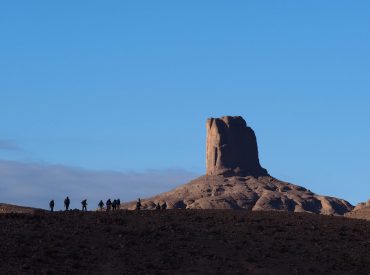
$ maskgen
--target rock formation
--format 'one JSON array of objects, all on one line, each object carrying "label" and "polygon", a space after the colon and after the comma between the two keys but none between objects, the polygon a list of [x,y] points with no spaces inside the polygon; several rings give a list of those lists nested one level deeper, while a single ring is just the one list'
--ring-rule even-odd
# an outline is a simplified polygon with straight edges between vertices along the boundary
[{"label": "rock formation", "polygon": [[254,131],[249,127],[247,125],[244,119],[239,116],[231,117],[230,115],[225,117],[208,119],[206,125],[207,130],[206,161],[206,175],[223,175],[228,176],[237,175],[241,176],[250,175],[260,176],[263,175],[267,175],[267,170],[261,167],[259,162],[257,142]]},{"label": "rock formation", "polygon": [[[352,210],[353,206],[345,200],[315,194],[303,187],[277,180],[268,174],[266,169],[262,168],[259,162],[256,137],[253,130],[248,126],[242,117],[226,117],[207,119],[206,175],[196,179],[171,191],[141,201],[143,209],[155,209],[156,204],[166,202],[169,209],[243,209],[256,211],[275,210],[298,212],[306,212],[331,215],[342,215]],[[123,208],[135,209],[135,202],[123,204]]]},{"label": "rock formation", "polygon": [[[256,211],[277,210],[295,212],[306,212],[331,215],[342,215],[353,208],[350,203],[344,200],[326,196],[317,195],[303,187],[296,185],[280,181],[270,176],[264,176],[257,178],[251,176],[241,177],[235,176],[231,177],[217,176],[202,176],[171,191],[146,199],[142,200],[143,209],[154,209],[157,202],[161,203],[166,202],[169,209],[177,208],[188,209],[243,209]],[[134,209],[135,203],[129,203],[124,206],[130,209]]]},{"label": "rock formation", "polygon": [[360,203],[350,212],[346,213],[346,216],[352,218],[365,219],[370,220],[370,199],[366,202]]}]

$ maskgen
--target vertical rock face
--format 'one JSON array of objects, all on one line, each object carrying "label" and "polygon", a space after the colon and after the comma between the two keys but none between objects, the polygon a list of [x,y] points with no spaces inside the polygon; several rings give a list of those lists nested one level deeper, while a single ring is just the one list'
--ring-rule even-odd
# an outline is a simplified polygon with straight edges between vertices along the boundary
[{"label": "vertical rock face", "polygon": [[221,175],[228,176],[237,175],[241,176],[250,175],[257,176],[268,175],[267,170],[261,167],[258,156],[258,150],[256,138],[254,131],[248,126],[243,118],[239,116],[227,116],[219,118],[209,118],[206,125],[207,129],[206,158],[206,175]]}]

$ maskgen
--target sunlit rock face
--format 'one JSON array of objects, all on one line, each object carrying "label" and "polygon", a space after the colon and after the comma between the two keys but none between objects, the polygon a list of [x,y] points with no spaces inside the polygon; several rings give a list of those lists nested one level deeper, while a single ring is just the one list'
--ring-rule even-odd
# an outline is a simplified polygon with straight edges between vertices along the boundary
[{"label": "sunlit rock face", "polygon": [[208,118],[206,125],[207,131],[206,154],[206,175],[243,176],[249,175],[260,176],[267,175],[267,170],[261,167],[259,162],[257,141],[254,131],[248,126],[243,118],[239,116],[226,116],[219,118]]}]

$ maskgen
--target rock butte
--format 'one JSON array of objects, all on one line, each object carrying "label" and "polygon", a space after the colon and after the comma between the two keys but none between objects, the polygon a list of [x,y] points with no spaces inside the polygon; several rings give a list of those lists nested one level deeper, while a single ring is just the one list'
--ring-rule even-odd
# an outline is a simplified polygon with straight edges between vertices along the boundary
[{"label": "rock butte", "polygon": [[248,175],[262,176],[267,175],[267,170],[261,167],[259,162],[257,140],[254,132],[251,128],[247,126],[245,120],[239,116],[235,117],[227,116],[225,117],[208,119],[206,125],[207,131],[206,154],[206,175],[222,175],[226,176],[239,175],[239,176]]},{"label": "rock butte", "polygon": [[[248,126],[243,118],[239,116],[224,116],[226,117],[208,119],[206,125],[207,132],[206,155],[206,174],[186,184],[156,196],[142,200],[143,209],[154,209],[156,204],[166,202],[169,209],[243,209],[256,211],[277,210],[296,212],[306,212],[330,215],[342,215],[352,210],[353,206],[345,200],[332,197],[317,195],[303,187],[278,180],[268,174],[266,169],[262,168],[259,161],[257,141],[254,131]],[[135,209],[135,202],[123,204],[123,208]]]}]

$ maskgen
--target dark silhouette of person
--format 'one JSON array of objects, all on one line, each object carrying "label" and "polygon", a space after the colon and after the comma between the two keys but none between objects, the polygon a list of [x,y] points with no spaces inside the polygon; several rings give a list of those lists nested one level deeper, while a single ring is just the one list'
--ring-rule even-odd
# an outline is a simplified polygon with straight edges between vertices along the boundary
[{"label": "dark silhouette of person", "polygon": [[138,200],[136,204],[136,210],[140,210],[142,205],[141,206],[141,201],[139,197]]},{"label": "dark silhouette of person", "polygon": [[112,205],[112,210],[115,211],[117,206],[117,201],[115,200],[113,200]]},{"label": "dark silhouette of person", "polygon": [[166,202],[164,202],[161,207],[162,210],[166,210],[167,209],[167,205]]},{"label": "dark silhouette of person", "polygon": [[120,199],[118,199],[116,200],[117,204],[117,209],[120,210],[120,203],[121,205]]},{"label": "dark silhouette of person", "polygon": [[52,213],[55,205],[54,200],[52,200],[49,202],[49,206]]},{"label": "dark silhouette of person", "polygon": [[100,208],[101,212],[104,206],[104,204],[102,200],[100,200],[100,203],[99,201],[98,206]]},{"label": "dark silhouette of person", "polygon": [[110,211],[110,210],[112,203],[110,197],[106,202],[106,210],[109,211]]},{"label": "dark silhouette of person", "polygon": [[85,199],[81,202],[82,206],[82,211],[87,211],[87,199]]},{"label": "dark silhouette of person", "polygon": [[69,210],[70,200],[68,196],[67,196],[64,201],[65,210],[68,211]]},{"label": "dark silhouette of person", "polygon": [[161,208],[160,203],[159,205],[159,201],[156,205],[155,209],[158,210],[162,209]]}]

